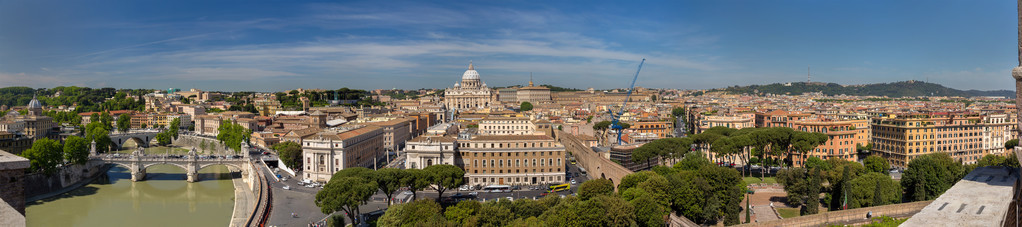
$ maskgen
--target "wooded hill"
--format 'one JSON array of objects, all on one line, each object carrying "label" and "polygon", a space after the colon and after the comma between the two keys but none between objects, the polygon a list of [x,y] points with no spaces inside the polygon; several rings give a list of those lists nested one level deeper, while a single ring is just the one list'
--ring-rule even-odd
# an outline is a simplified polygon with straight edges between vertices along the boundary
[{"label": "wooded hill", "polygon": [[788,84],[777,83],[765,85],[733,86],[731,87],[714,89],[711,91],[722,91],[734,94],[776,94],[799,95],[805,93],[821,92],[826,95],[836,95],[873,96],[903,97],[926,96],[960,96],[964,97],[979,96],[1000,96],[1010,98],[1014,97],[1014,91],[1008,90],[994,90],[990,91],[970,90],[959,90],[938,84],[919,81],[900,81],[900,82],[859,85],[842,85],[835,83],[830,83],[814,82],[810,83],[804,82],[796,82]]}]

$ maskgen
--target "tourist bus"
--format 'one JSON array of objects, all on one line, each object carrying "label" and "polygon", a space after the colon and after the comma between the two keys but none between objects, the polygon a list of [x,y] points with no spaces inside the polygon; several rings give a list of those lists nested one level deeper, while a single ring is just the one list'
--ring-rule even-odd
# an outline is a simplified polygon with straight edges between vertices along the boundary
[{"label": "tourist bus", "polygon": [[570,189],[570,184],[565,183],[565,184],[556,185],[550,186],[550,192],[556,192],[568,190]]},{"label": "tourist bus", "polygon": [[511,186],[505,185],[490,185],[482,188],[482,190],[492,192],[510,192],[511,190]]}]

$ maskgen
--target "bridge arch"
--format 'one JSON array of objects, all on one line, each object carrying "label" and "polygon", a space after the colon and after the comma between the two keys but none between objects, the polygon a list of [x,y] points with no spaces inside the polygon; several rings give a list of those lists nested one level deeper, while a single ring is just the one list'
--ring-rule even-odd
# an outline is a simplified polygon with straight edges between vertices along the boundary
[{"label": "bridge arch", "polygon": [[142,169],[147,169],[150,167],[160,165],[168,165],[175,166],[182,169],[187,173],[189,169],[187,165],[179,163],[173,162],[153,162],[151,163],[147,163],[143,165]]}]

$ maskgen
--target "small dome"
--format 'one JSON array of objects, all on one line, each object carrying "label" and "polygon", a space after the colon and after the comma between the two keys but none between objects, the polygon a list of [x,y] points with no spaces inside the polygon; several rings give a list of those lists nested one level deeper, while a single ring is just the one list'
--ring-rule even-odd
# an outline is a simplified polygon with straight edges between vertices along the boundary
[{"label": "small dome", "polygon": [[470,63],[469,69],[465,71],[465,72],[463,75],[462,80],[479,80],[480,78],[479,74],[475,69],[474,71],[474,67],[472,63]]},{"label": "small dome", "polygon": [[42,106],[41,102],[37,100],[35,96],[33,96],[33,98],[29,103],[27,106],[27,108],[32,109],[41,109],[42,107]]}]

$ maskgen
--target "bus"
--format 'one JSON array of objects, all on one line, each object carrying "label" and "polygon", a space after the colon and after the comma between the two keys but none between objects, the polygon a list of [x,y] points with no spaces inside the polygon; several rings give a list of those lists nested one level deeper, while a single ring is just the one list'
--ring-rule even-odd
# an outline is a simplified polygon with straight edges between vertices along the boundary
[{"label": "bus", "polygon": [[511,190],[511,186],[505,185],[490,185],[482,188],[482,190],[492,192],[510,192]]},{"label": "bus", "polygon": [[568,190],[570,189],[570,184],[565,183],[565,184],[556,185],[550,186],[550,192],[556,192]]}]

